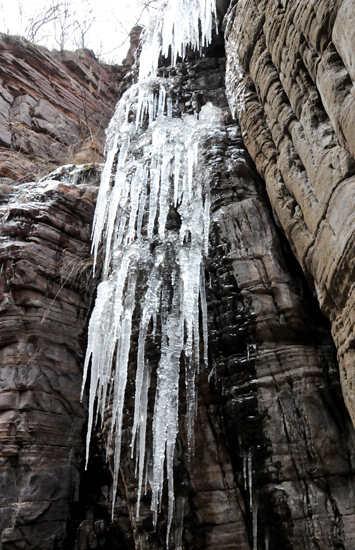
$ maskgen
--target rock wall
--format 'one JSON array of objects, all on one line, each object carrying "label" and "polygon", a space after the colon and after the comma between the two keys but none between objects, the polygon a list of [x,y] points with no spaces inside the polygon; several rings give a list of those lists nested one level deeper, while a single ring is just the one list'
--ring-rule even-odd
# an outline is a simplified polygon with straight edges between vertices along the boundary
[{"label": "rock wall", "polygon": [[[84,443],[83,426],[86,419],[86,408],[80,402],[83,357],[85,353],[87,318],[93,288],[90,234],[100,173],[96,162],[103,159],[104,131],[121,90],[127,85],[124,78],[130,70],[140,31],[139,27],[131,33],[131,47],[123,67],[102,66],[90,51],[51,52],[17,37],[1,36],[0,45],[0,370],[0,548],[59,549],[68,544],[70,533],[67,523],[78,505]],[[90,162],[84,177],[77,178],[77,185],[70,184],[64,170],[62,176],[66,183],[26,184],[61,164],[72,160]]]},{"label": "rock wall", "polygon": [[[226,20],[228,97],[241,126],[232,118],[225,94],[225,58],[221,36],[200,60],[191,54],[188,62],[162,72],[174,76],[180,111],[192,113],[210,100],[224,111],[225,130],[207,140],[204,151],[213,175],[210,261],[206,267],[209,320],[210,371],[199,373],[198,386],[199,397],[194,456],[189,461],[184,433],[185,416],[183,378],[181,384],[180,434],[176,450],[175,480],[176,508],[170,548],[192,550],[219,548],[234,550],[352,550],[355,546],[355,498],[354,483],[355,433],[340,391],[339,370],[331,332],[335,337],[349,411],[351,406],[350,368],[352,328],[351,305],[352,182],[355,169],[351,146],[351,77],[354,65],[348,44],[354,42],[351,2],[243,0],[231,3]],[[140,519],[136,520],[137,488],[130,448],[134,386],[131,382],[124,417],[123,456],[118,497],[111,523],[111,474],[102,449],[105,433],[95,432],[88,472],[83,469],[85,406],[80,404],[81,371],[85,345],[87,314],[92,302],[89,249],[90,230],[97,188],[90,183],[16,184],[24,167],[28,177],[40,154],[16,147],[12,119],[1,127],[11,134],[11,141],[4,144],[1,165],[6,167],[6,153],[18,168],[3,182],[0,235],[0,280],[1,288],[0,335],[1,388],[0,401],[0,547],[4,550],[21,548],[55,550],[123,549],[160,550],[165,548],[167,509],[164,500],[157,530],[153,531],[149,490],[143,499]],[[35,144],[39,135],[69,152],[61,131],[63,117],[70,123],[81,118],[78,94],[70,92],[71,111],[59,106],[55,137],[26,99],[18,101],[21,106],[19,124]],[[34,63],[33,55],[23,54],[27,66],[4,53],[0,68],[9,74],[20,66],[16,78],[3,81],[2,87],[14,96],[7,83],[17,81],[19,97],[49,102],[51,86],[43,81],[44,97],[27,74],[52,74],[40,67],[53,55],[39,50],[45,56]],[[81,73],[68,54],[61,54],[60,75],[73,71],[94,97],[86,64]],[[72,76],[62,76],[64,93],[68,95]],[[227,0],[218,2],[221,18],[229,6]],[[332,325],[323,317],[311,288]],[[135,360],[131,360],[130,380],[134,380]],[[97,116],[95,127],[100,135],[101,119]],[[132,54],[120,74],[130,68]],[[113,85],[108,73],[107,94]],[[348,29],[348,42],[344,40],[343,28]],[[11,108],[5,107],[6,116],[13,116]],[[136,48],[137,32],[131,36]]]},{"label": "rock wall", "polygon": [[82,453],[82,428],[86,417],[85,408],[79,403],[83,356],[85,352],[85,332],[90,295],[86,283],[91,284],[89,250],[91,224],[97,187],[65,185],[57,182],[42,186],[35,184],[24,185],[1,209],[1,230],[0,253],[1,272],[0,357],[1,378],[0,423],[0,481],[1,490],[0,526],[2,549],[25,548],[62,548],[65,537],[69,503],[77,500],[80,478],[78,469]]},{"label": "rock wall", "polygon": [[354,364],[354,245],[355,226],[354,207],[355,164],[354,33],[355,7],[351,0],[281,1],[243,0],[231,3],[226,21],[226,39],[228,63],[227,84],[230,101],[242,125],[244,141],[265,183],[273,209],[323,311],[331,320],[333,337],[337,348],[343,392],[349,412],[355,422]]},{"label": "rock wall", "polygon": [[34,180],[46,174],[60,164],[92,162],[101,162],[103,158],[105,131],[124,83],[122,81],[131,68],[141,29],[138,27],[131,32],[131,46],[123,66],[109,66],[101,64],[90,50],[84,49],[75,52],[63,51],[49,51],[45,48],[30,43],[23,38],[0,35],[0,184],[9,184]]},{"label": "rock wall", "polygon": [[[174,87],[180,109],[191,114],[209,100],[224,110],[225,130],[212,135],[205,145],[205,153],[213,176],[210,262],[206,266],[208,286],[210,372],[201,372],[198,382],[199,401],[194,456],[189,461],[185,433],[184,381],[181,381],[180,434],[176,452],[175,481],[176,506],[170,548],[180,548],[179,535],[186,550],[221,548],[234,550],[269,549],[310,550],[351,549],[355,546],[354,431],[341,395],[335,351],[327,321],[321,314],[298,265],[276,225],[264,187],[244,146],[240,128],[231,118],[224,91],[224,58],[208,57],[180,65],[168,72],[175,77]],[[141,517],[136,521],[137,486],[134,461],[130,457],[131,427],[134,401],[135,353],[133,349],[129,375],[130,383],[125,408],[123,446],[118,500],[112,526],[130,538],[110,547],[155,550],[166,548],[167,501],[164,500],[156,532],[152,523],[149,487],[141,505]],[[79,528],[75,548],[90,548],[90,542],[98,547],[110,548],[99,519],[107,486],[103,484],[98,491],[100,507],[89,505],[85,521]],[[149,349],[150,362],[155,363],[154,344]],[[149,396],[153,401],[154,381]]]}]

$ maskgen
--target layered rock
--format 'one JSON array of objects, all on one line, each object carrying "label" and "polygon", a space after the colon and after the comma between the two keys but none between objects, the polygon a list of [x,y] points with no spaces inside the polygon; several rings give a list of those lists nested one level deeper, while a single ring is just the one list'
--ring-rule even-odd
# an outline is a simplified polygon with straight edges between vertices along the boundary
[{"label": "layered rock", "polygon": [[[225,98],[223,44],[217,40],[203,58],[162,71],[173,75],[180,112],[193,113],[209,100],[224,111],[225,130],[206,140],[204,153],[213,177],[210,261],[206,266],[209,319],[209,372],[200,372],[194,457],[189,458],[185,433],[186,416],[183,373],[181,381],[180,433],[176,449],[175,480],[175,514],[170,548],[192,549],[352,550],[355,545],[354,432],[340,392],[338,367],[329,328],[285,239],[285,233],[312,287],[317,290],[323,310],[330,316],[341,355],[342,346],[352,329],[351,315],[344,316],[350,303],[349,283],[341,270],[351,275],[346,235],[352,224],[338,208],[351,209],[350,194],[343,203],[335,201],[343,193],[350,193],[354,164],[351,154],[351,114],[342,117],[340,108],[328,116],[320,93],[328,74],[321,63],[331,60],[333,101],[346,80],[329,39],[331,30],[349,74],[353,71],[352,55],[343,40],[339,24],[350,26],[351,3],[241,1],[232,6],[228,21],[228,90],[243,130],[233,121]],[[149,488],[142,502],[140,519],[136,519],[137,482],[130,448],[134,390],[135,353],[133,348],[124,421],[123,454],[118,497],[111,524],[111,478],[103,452],[105,433],[96,432],[88,472],[83,472],[85,406],[79,402],[87,317],[92,302],[89,244],[96,189],[89,183],[72,184],[56,182],[2,188],[0,261],[2,292],[0,330],[2,372],[1,385],[1,550],[19,548],[85,550],[90,548],[165,549],[167,503],[164,499],[157,530],[153,530]],[[271,205],[242,138],[266,182]],[[322,244],[330,223],[338,238],[338,249],[334,236]],[[154,345],[147,351],[154,365]],[[228,3],[221,1],[218,8],[224,13]],[[154,398],[154,376],[149,401]],[[335,322],[342,318],[343,329]]]},{"label": "layered rock", "polygon": [[351,549],[354,545],[355,503],[353,489],[354,431],[342,401],[333,346],[327,326],[311,299],[290,253],[284,245],[273,222],[271,209],[249,159],[243,151],[241,135],[237,126],[227,127],[229,142],[216,195],[220,208],[216,211],[213,232],[211,298],[210,310],[214,320],[211,349],[221,393],[219,411],[236,484],[242,498],[240,503],[248,535],[248,543],[231,544],[231,548],[255,548],[325,549],[340,547]]},{"label": "layered rock", "polygon": [[105,131],[124,83],[121,81],[131,68],[141,29],[137,27],[131,32],[131,46],[123,66],[110,66],[100,63],[90,50],[82,49],[74,52],[64,51],[49,51],[43,47],[34,45],[23,38],[0,35],[0,183],[5,184],[24,181],[30,181],[42,176],[59,164],[91,162],[99,162],[103,160]]},{"label": "layered rock", "polygon": [[[140,31],[139,27],[131,34],[131,47],[124,67],[108,67],[100,64],[90,51],[52,52],[16,37],[1,36],[0,45],[0,197],[1,315],[0,324],[1,356],[1,383],[0,410],[1,451],[0,548],[61,548],[70,535],[67,528],[69,509],[78,501],[84,443],[82,430],[87,415],[80,398],[83,357],[85,353],[87,316],[92,288],[92,261],[89,253],[91,227],[100,173],[95,161],[102,160],[105,127],[112,114],[117,98],[126,84],[123,80],[131,66]],[[80,173],[72,174],[70,169],[56,172],[51,179],[77,182],[69,183],[21,184],[41,176],[50,167],[73,160],[91,162]]]},{"label": "layered rock", "polygon": [[81,368],[85,346],[85,331],[90,294],[85,284],[91,285],[89,274],[91,263],[89,255],[90,229],[97,187],[78,187],[57,183],[24,185],[1,210],[1,312],[0,327],[1,349],[1,409],[0,422],[1,444],[1,541],[3,549],[18,548],[62,548],[65,537],[69,503],[78,499],[80,477],[78,469],[82,446],[82,426],[85,419],[85,409],[80,403]]},{"label": "layered rock", "polygon": [[354,368],[354,270],[353,266],[355,223],[353,204],[355,164],[354,53],[354,33],[352,24],[355,14],[353,2],[344,0],[335,2],[328,0],[290,2],[286,0],[276,1],[241,0],[232,3],[227,18],[226,34],[228,57],[227,81],[230,101],[242,125],[244,140],[259,172],[265,180],[267,191],[274,211],[321,307],[332,323],[332,333],[337,346],[343,391],[348,409],[355,422]]}]

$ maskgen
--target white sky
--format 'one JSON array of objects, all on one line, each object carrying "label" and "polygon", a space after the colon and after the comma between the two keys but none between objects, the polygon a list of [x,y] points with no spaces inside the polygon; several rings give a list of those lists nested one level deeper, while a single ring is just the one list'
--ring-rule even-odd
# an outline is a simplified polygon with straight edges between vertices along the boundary
[{"label": "white sky", "polygon": [[[0,32],[28,37],[28,33],[32,22],[40,21],[45,11],[53,5],[60,5],[61,17],[57,17],[55,21],[49,22],[41,26],[36,35],[35,42],[50,48],[60,49],[61,28],[66,28],[65,49],[75,49],[81,46],[81,37],[80,30],[86,30],[85,39],[85,46],[92,50],[106,62],[120,63],[126,55],[129,43],[127,39],[130,29],[137,23],[137,19],[141,16],[140,22],[144,24],[149,16],[148,10],[143,8],[143,0],[21,0],[0,0]],[[72,32],[73,23],[77,20],[80,24],[75,32]],[[69,15],[66,20],[64,13],[65,6],[67,6]]]}]

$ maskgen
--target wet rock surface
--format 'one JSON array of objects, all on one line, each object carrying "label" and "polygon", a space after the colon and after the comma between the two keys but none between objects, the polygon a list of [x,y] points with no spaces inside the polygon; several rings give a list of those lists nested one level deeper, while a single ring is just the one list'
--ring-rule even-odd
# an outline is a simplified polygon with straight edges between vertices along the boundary
[{"label": "wet rock surface", "polygon": [[[257,534],[257,548],[333,548],[339,545],[350,549],[354,544],[353,443],[353,429],[342,401],[333,345],[328,326],[312,300],[292,256],[282,241],[273,222],[270,206],[243,146],[238,128],[232,126],[227,129],[229,141],[220,182],[216,189],[217,205],[221,200],[221,211],[216,210],[212,241],[211,297],[210,309],[216,329],[211,331],[211,351],[216,367],[217,386],[220,390],[220,404],[218,408],[237,487],[241,494],[243,515],[251,548]],[[238,150],[238,163],[233,163]]]}]

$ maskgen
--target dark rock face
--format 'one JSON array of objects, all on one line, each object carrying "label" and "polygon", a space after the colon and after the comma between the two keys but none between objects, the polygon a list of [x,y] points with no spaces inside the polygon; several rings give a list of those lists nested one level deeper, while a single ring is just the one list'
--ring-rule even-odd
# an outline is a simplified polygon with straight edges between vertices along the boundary
[{"label": "dark rock face", "polygon": [[[336,353],[327,319],[321,313],[304,277],[323,288],[306,261],[307,254],[320,254],[325,272],[333,241],[324,249],[305,238],[304,226],[318,235],[330,214],[325,206],[333,195],[323,184],[332,181],[335,190],[352,181],[353,158],[335,133],[309,81],[294,77],[295,66],[303,74],[299,55],[289,64],[283,44],[306,44],[293,40],[297,21],[314,37],[315,46],[323,51],[331,47],[330,32],[348,53],[343,58],[350,74],[353,69],[352,54],[344,44],[339,22],[351,28],[351,3],[296,3],[280,3],[245,0],[233,4],[228,27],[228,89],[235,102],[243,131],[230,115],[224,88],[225,72],[222,43],[217,41],[203,59],[192,59],[170,71],[175,77],[180,108],[190,114],[209,101],[223,109],[226,131],[217,133],[205,144],[205,155],[213,175],[210,261],[206,266],[209,330],[210,371],[200,373],[194,456],[189,460],[185,435],[184,384],[181,380],[181,428],[176,450],[175,483],[176,508],[170,548],[188,550],[208,549],[251,550],[352,550],[355,546],[355,501],[354,480],[355,434],[341,394]],[[110,468],[102,452],[105,433],[95,432],[88,472],[83,472],[85,405],[80,404],[81,371],[85,345],[86,325],[93,292],[88,251],[96,188],[88,184],[53,183],[41,186],[3,186],[0,259],[1,303],[0,332],[2,369],[0,403],[1,459],[1,486],[0,523],[2,550],[18,548],[84,550],[95,548],[157,550],[165,548],[167,509],[164,500],[157,530],[153,530],[149,494],[143,499],[140,520],[136,520],[137,487],[130,447],[135,361],[130,366],[130,387],[124,423],[123,458],[114,519],[111,523]],[[296,153],[296,136],[307,136],[309,164],[302,167]],[[332,322],[340,301],[319,300]],[[282,67],[272,71],[262,63],[274,55]],[[287,74],[290,81],[289,95],[296,103],[293,115],[287,102]],[[310,174],[319,182],[316,201],[315,183],[305,185]],[[270,122],[275,114],[291,127]],[[325,210],[315,217],[315,205],[323,204]],[[227,1],[218,4],[221,15],[227,10]],[[342,139],[350,139],[352,134],[342,129]],[[303,268],[303,272],[289,247],[289,241]],[[312,92],[302,94],[306,82]],[[340,290],[347,282],[345,276],[339,283]],[[19,112],[27,114],[20,101]]]},{"label": "dark rock face", "polygon": [[264,178],[272,206],[313,291],[323,311],[331,319],[333,336],[337,348],[343,392],[350,415],[355,419],[354,370],[354,276],[353,272],[354,230],[353,194],[355,169],[354,48],[354,5],[352,1],[304,0],[299,2],[246,0],[232,3],[227,18],[226,36],[228,57],[227,79],[230,99],[242,124],[244,140],[260,174]]},{"label": "dark rock face", "polygon": [[1,438],[1,549],[24,548],[63,548],[69,503],[77,500],[80,480],[78,469],[82,446],[82,428],[85,417],[85,409],[80,403],[80,392],[82,362],[85,351],[85,331],[90,294],[85,286],[91,262],[87,260],[91,225],[97,188],[80,187],[54,183],[43,189],[25,186],[1,210],[1,316],[0,320],[1,404],[0,426]]},{"label": "dark rock face", "polygon": [[[213,299],[210,308],[215,328],[212,332],[211,353],[215,355],[220,404],[218,408],[237,487],[241,493],[243,514],[250,542],[252,538],[252,517],[258,508],[258,547],[301,549],[334,548],[341,544],[350,549],[354,544],[354,496],[350,488],[353,483],[353,430],[341,398],[333,347],[326,325],[317,311],[317,305],[307,299],[298,270],[287,248],[283,246],[272,219],[270,207],[248,157],[243,151],[241,136],[235,125],[227,128],[229,142],[220,182],[216,191],[222,214],[216,211],[216,223],[213,233],[211,295]],[[248,461],[252,477],[252,496],[245,471]],[[233,162],[238,153],[238,163]],[[240,544],[234,548],[248,547]]]}]

